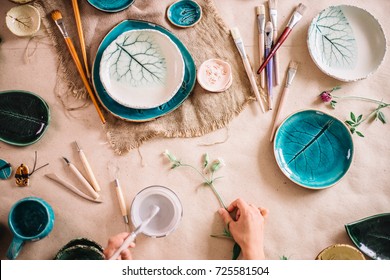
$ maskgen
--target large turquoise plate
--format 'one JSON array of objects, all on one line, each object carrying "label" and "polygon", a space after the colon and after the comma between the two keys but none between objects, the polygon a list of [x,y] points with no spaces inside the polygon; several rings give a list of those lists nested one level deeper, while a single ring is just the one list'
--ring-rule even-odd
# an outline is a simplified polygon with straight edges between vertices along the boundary
[{"label": "large turquoise plate", "polygon": [[[140,122],[152,120],[158,117],[162,116],[171,112],[180,106],[189,95],[194,87],[196,75],[196,67],[192,56],[182,42],[174,35],[169,31],[163,27],[149,22],[134,20],[125,20],[117,25],[108,33],[99,46],[92,70],[92,76],[93,84],[99,99],[103,106],[114,115],[122,119],[130,121]],[[157,107],[148,109],[135,109],[124,106],[113,100],[106,91],[100,79],[100,63],[104,50],[120,35],[124,32],[132,30],[141,30],[143,29],[152,29],[157,30],[168,36],[178,47],[183,57],[185,65],[185,72],[183,82],[180,88],[171,100]]]},{"label": "large turquoise plate", "polygon": [[20,146],[25,146],[33,144],[39,140],[45,134],[50,122],[50,112],[48,104],[39,96],[31,92],[20,90],[13,90],[0,92],[0,141],[13,145]]},{"label": "large turquoise plate", "polygon": [[344,176],[350,167],[354,151],[353,146],[352,136],[345,124],[339,120],[329,115],[319,111],[313,110],[304,110],[296,113],[288,117],[280,126],[276,134],[274,144],[274,152],[277,163],[284,174],[292,181],[301,186],[312,189],[323,189],[334,185]]},{"label": "large turquoise plate", "polygon": [[87,0],[92,6],[99,10],[106,12],[118,12],[123,10],[127,8],[134,3],[135,0]]}]

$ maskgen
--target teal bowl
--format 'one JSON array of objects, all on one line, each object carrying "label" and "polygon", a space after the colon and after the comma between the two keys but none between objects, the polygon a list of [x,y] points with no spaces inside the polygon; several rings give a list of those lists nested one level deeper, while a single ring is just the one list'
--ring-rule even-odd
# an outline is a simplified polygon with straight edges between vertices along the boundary
[{"label": "teal bowl", "polygon": [[168,8],[167,12],[167,16],[169,20],[173,25],[184,28],[192,27],[201,20],[202,14],[202,10],[198,3],[194,1],[190,0],[181,0],[174,3]]},{"label": "teal bowl", "polygon": [[278,165],[283,173],[293,182],[301,186],[312,189],[322,189],[330,187],[336,184],[346,174],[350,167],[353,158],[354,148],[351,133],[345,124],[332,116],[320,111],[312,110],[304,110],[296,113],[286,118],[280,126],[276,133],[274,143],[274,154]]}]

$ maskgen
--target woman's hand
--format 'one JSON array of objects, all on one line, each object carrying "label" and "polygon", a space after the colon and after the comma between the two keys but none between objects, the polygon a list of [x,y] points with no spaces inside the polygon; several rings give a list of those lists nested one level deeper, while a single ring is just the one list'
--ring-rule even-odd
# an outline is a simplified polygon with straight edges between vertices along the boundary
[{"label": "woman's hand", "polygon": [[[107,246],[104,250],[103,252],[105,256],[106,259],[108,259],[117,251],[124,241],[129,235],[131,233],[125,232],[118,234],[109,238]],[[117,259],[120,260],[131,260],[132,258],[131,252],[130,252],[129,248],[133,248],[135,247],[135,243],[131,243],[128,249],[123,250]]]},{"label": "woman's hand", "polygon": [[[234,239],[241,248],[242,255],[243,259],[265,259],[264,250],[264,227],[265,219],[268,214],[268,210],[265,208],[258,208],[251,204],[248,204],[243,200],[239,198],[231,203],[226,209],[222,208],[218,211],[228,228]],[[236,211],[234,219],[230,216],[235,212]]]}]

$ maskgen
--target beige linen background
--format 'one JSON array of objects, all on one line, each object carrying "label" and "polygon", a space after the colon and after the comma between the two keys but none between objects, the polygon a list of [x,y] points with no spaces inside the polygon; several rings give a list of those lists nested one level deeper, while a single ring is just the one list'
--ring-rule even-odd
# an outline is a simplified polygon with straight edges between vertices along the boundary
[{"label": "beige linen background", "polygon": [[[166,238],[155,239],[139,236],[133,255],[135,259],[230,259],[233,244],[230,240],[210,238],[211,233],[221,233],[224,226],[217,213],[219,204],[210,190],[202,186],[200,177],[189,169],[171,169],[161,154],[167,148],[184,162],[200,166],[202,153],[209,152],[211,159],[222,157],[227,165],[217,172],[222,178],[216,182],[216,187],[227,204],[239,196],[253,204],[269,208],[270,214],[266,224],[265,248],[268,259],[279,259],[283,254],[291,259],[314,259],[321,250],[335,243],[351,243],[344,228],[345,224],[374,214],[390,212],[389,168],[390,164],[390,126],[376,121],[362,124],[359,129],[365,134],[365,138],[353,136],[355,153],[350,170],[338,184],[325,190],[315,191],[300,187],[285,177],[276,164],[272,145],[269,141],[273,112],[261,113],[256,103],[252,102],[224,128],[197,138],[154,138],[140,146],[142,160],[135,149],[121,156],[114,152],[92,106],[66,114],[60,101],[54,94],[57,75],[57,54],[50,45],[51,41],[43,30],[38,34],[43,37],[33,57],[26,63],[23,57],[30,38],[18,38],[10,33],[3,22],[0,26],[0,35],[3,41],[0,47],[0,90],[21,89],[37,93],[47,101],[51,109],[52,119],[49,129],[42,139],[34,145],[22,148],[0,143],[0,156],[15,166],[23,163],[33,166],[34,151],[38,151],[38,165],[50,162],[48,166],[32,175],[30,187],[17,188],[13,180],[0,181],[0,258],[5,258],[5,254],[12,237],[7,224],[9,208],[19,199],[31,195],[43,198],[52,205],[56,215],[54,230],[43,240],[25,245],[18,259],[50,259],[69,240],[81,236],[90,238],[105,246],[109,236],[126,229],[118,207],[113,181],[116,176],[120,180],[128,207],[136,194],[145,187],[157,184],[167,186],[176,192],[183,204],[184,214],[178,229]],[[350,111],[365,114],[376,108],[375,104],[356,101],[340,101],[335,111],[318,101],[318,95],[322,90],[341,85],[338,96],[359,95],[389,102],[390,74],[389,52],[377,71],[367,79],[352,83],[342,83],[323,74],[311,60],[306,43],[307,32],[311,19],[327,6],[341,4],[338,0],[302,1],[309,9],[279,51],[282,75],[292,58],[301,63],[283,111],[283,117],[296,111],[311,108],[318,109],[344,120],[348,118]],[[77,182],[65,167],[62,156],[67,156],[77,167],[83,168],[73,144],[74,139],[83,147],[102,188],[101,195],[104,202],[98,206],[83,200],[45,178],[44,174],[54,172],[77,185]],[[252,61],[257,61],[257,32],[254,7],[263,2],[256,0],[214,0],[215,6],[228,27],[238,26]],[[386,37],[390,39],[390,0],[344,0],[344,4],[356,5],[366,9],[376,17],[383,27]],[[285,0],[278,5],[280,29],[285,25],[297,2]],[[105,18],[111,15],[100,12],[80,1],[84,14]],[[7,11],[16,4],[2,0],[0,17],[4,18]],[[280,96],[281,85],[275,88],[276,99]],[[208,146],[202,144],[225,141],[223,144]],[[390,109],[383,111],[389,120]],[[155,1],[168,4],[174,1]],[[124,13],[131,17],[130,9]],[[35,38],[29,46],[34,47]],[[140,5],[144,1],[136,0]]]}]

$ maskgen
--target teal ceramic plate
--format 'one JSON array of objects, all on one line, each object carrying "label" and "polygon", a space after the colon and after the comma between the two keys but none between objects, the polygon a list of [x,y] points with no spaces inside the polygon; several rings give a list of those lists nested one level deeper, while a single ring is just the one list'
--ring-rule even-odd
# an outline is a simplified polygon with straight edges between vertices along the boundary
[{"label": "teal ceramic plate", "polygon": [[365,218],[345,225],[346,230],[349,236],[355,245],[365,254],[373,259],[382,260],[390,260],[390,213],[384,213]]},{"label": "teal ceramic plate", "polygon": [[355,6],[343,5],[337,6],[330,6],[319,13],[312,21],[309,28],[307,41],[309,52],[313,60],[320,70],[330,76],[343,81],[354,81],[366,78],[377,69],[384,59],[386,51],[386,40],[384,32],[378,21],[367,11]]},{"label": "teal ceramic plate", "polygon": [[0,179],[4,180],[9,178],[11,176],[12,172],[12,166],[6,161],[2,159],[0,159]]},{"label": "teal ceramic plate", "polygon": [[199,22],[202,16],[202,10],[198,3],[194,1],[188,0],[179,0],[170,6],[167,11],[167,16],[170,22],[176,26],[185,28],[190,27],[194,25]]},{"label": "teal ceramic plate", "polygon": [[135,0],[87,0],[92,6],[99,10],[106,12],[118,12],[123,10],[127,8],[134,3]]},{"label": "teal ceramic plate", "polygon": [[31,92],[17,90],[0,92],[0,141],[13,145],[20,146],[25,146],[30,145],[38,141],[44,134],[49,126],[50,118],[50,112],[47,103],[39,96]]},{"label": "teal ceramic plate", "polygon": [[319,111],[313,110],[304,110],[296,113],[288,117],[281,125],[275,135],[274,148],[274,152],[277,163],[284,174],[291,180],[297,184],[310,189],[321,189],[329,187],[337,183],[346,173],[350,167],[353,155],[353,144],[352,137],[348,129],[343,122],[329,115]]},{"label": "teal ceramic plate", "polygon": [[[106,36],[101,43],[98,49],[92,70],[92,74],[93,84],[99,99],[104,107],[114,115],[125,120],[140,122],[152,120],[173,111],[180,106],[189,95],[193,88],[195,83],[196,73],[196,69],[194,61],[190,53],[179,39],[169,31],[161,26],[149,22],[134,20],[125,20],[112,29]],[[119,36],[123,33],[132,30],[143,30],[145,29],[151,29],[159,31],[169,37],[178,47],[182,55],[185,66],[185,71],[183,81],[180,88],[172,98],[171,100],[155,108],[143,109],[139,109],[129,108],[114,101],[106,91],[100,79],[100,66],[103,53],[106,48]]]}]

